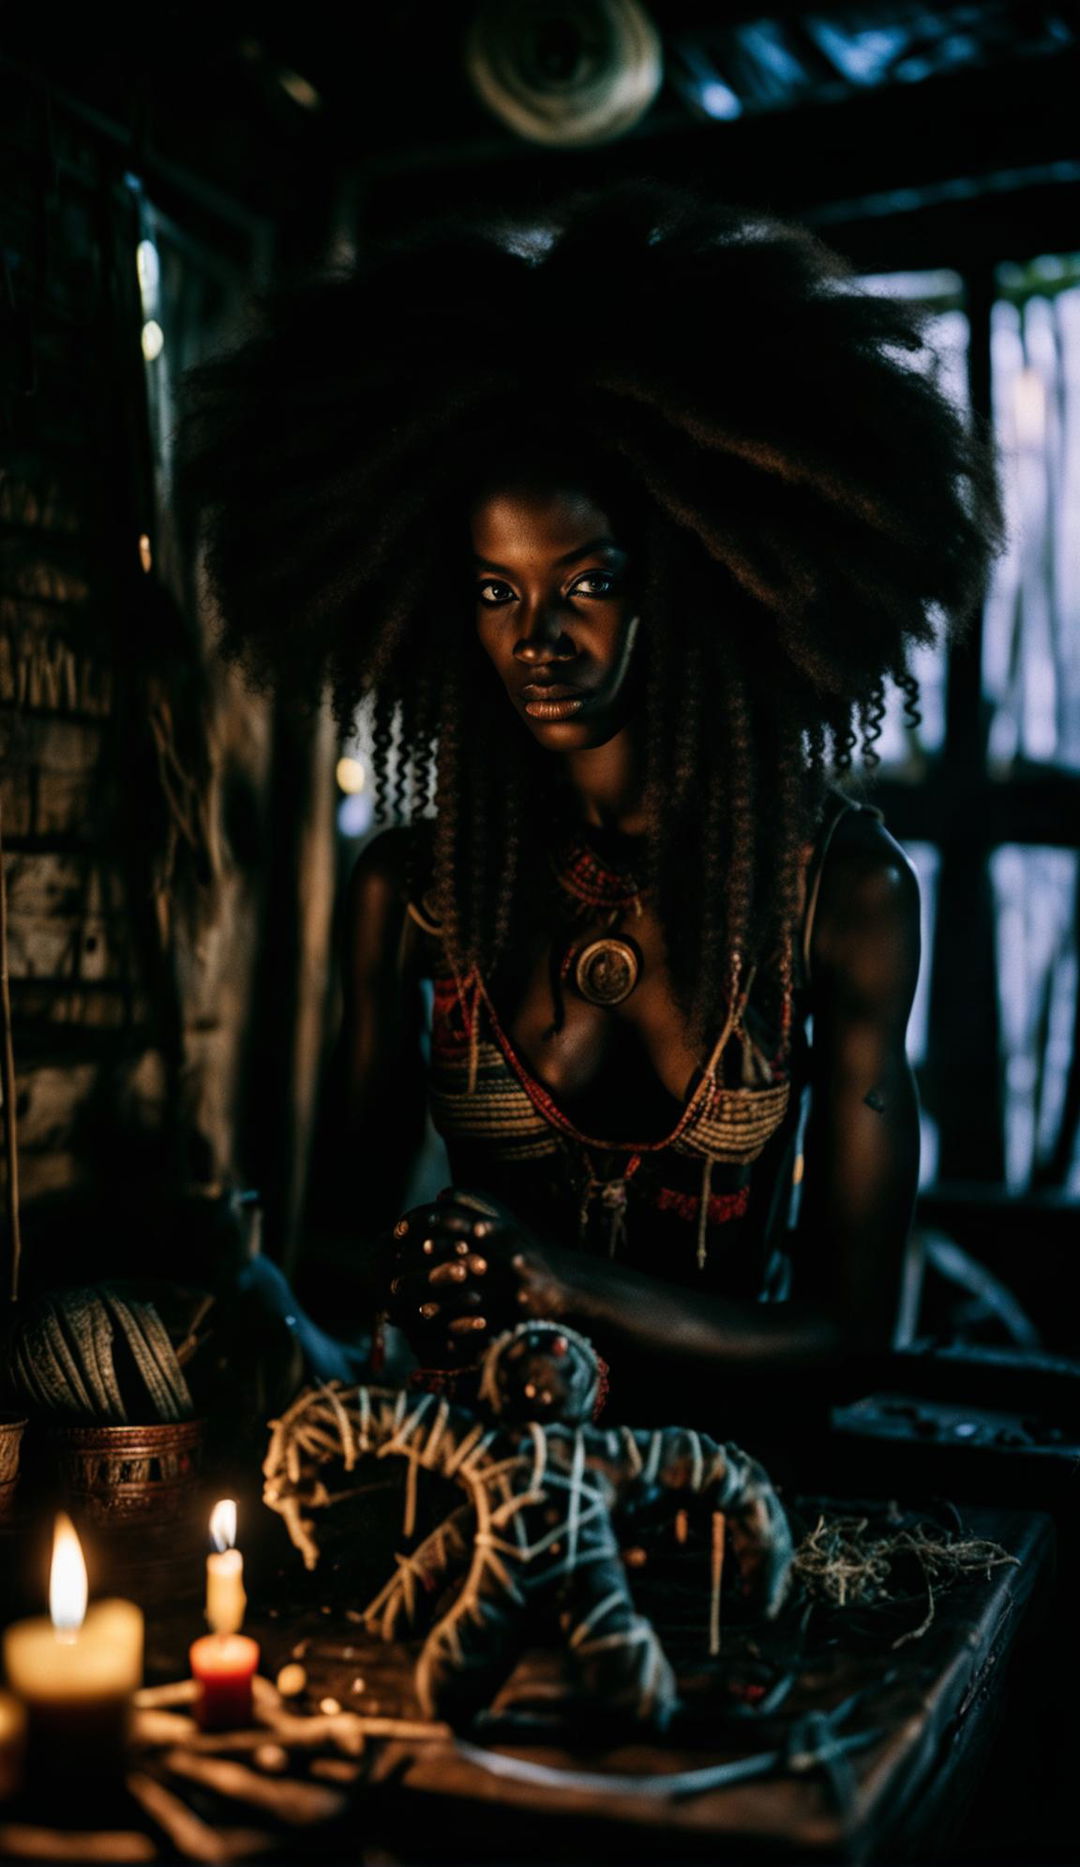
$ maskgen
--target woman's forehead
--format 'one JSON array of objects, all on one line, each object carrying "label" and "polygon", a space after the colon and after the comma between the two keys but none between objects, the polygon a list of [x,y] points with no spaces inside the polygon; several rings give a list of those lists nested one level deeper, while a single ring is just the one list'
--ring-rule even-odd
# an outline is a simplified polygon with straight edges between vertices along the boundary
[{"label": "woman's forehead", "polygon": [[474,550],[481,556],[498,557],[500,552],[539,550],[556,557],[594,540],[616,536],[608,513],[593,493],[570,479],[514,483],[488,488],[474,503],[470,517]]}]

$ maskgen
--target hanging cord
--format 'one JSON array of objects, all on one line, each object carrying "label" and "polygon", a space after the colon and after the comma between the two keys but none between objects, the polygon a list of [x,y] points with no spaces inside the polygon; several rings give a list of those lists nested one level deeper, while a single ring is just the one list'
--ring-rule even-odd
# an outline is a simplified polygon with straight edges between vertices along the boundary
[{"label": "hanging cord", "polygon": [[707,1264],[707,1234],[709,1202],[711,1197],[711,1181],[714,1162],[710,1155],[706,1155],[703,1160],[702,1178],[697,1233],[697,1264],[699,1271],[705,1271]]},{"label": "hanging cord", "polygon": [[471,1095],[476,1092],[478,1077],[479,1015],[482,992],[482,983],[478,967],[474,966],[462,977],[454,964],[453,971],[454,985],[468,1042],[467,1093]]},{"label": "hanging cord", "polygon": [[[731,957],[731,972],[728,993],[728,1012],[723,1027],[707,1063],[704,1074],[714,1091],[718,1085],[718,1071],[731,1036],[741,1034],[745,1044],[744,1019],[756,970],[752,966],[742,987],[742,955],[736,948]],[[708,1247],[707,1240],[708,1216],[714,1160],[708,1154],[703,1159],[696,1245],[697,1268],[703,1272],[707,1266]]]},{"label": "hanging cord", "polygon": [[478,1075],[479,1020],[480,1008],[480,980],[478,972],[474,972],[473,979],[472,1000],[468,1023],[469,1043],[467,1093],[471,1095],[476,1092]]},{"label": "hanging cord", "polygon": [[625,1177],[606,1183],[600,1195],[602,1205],[609,1216],[608,1257],[614,1259],[618,1246],[625,1241],[625,1221],[627,1205],[627,1186]]},{"label": "hanging cord", "polygon": [[583,1247],[588,1241],[592,1201],[597,1197],[608,1218],[607,1254],[614,1259],[620,1246],[626,1242],[626,1220],[628,1205],[628,1183],[640,1165],[641,1154],[633,1154],[621,1175],[604,1180],[595,1175],[587,1156],[585,1156],[586,1178],[579,1208],[578,1243]]},{"label": "hanging cord", "polygon": [[710,1055],[703,1074],[714,1090],[718,1085],[717,1072],[731,1037],[740,1027],[747,1007],[756,969],[752,967],[747,976],[745,986],[742,985],[742,958],[737,948],[732,955],[730,981],[727,995],[728,1011],[720,1033]]}]

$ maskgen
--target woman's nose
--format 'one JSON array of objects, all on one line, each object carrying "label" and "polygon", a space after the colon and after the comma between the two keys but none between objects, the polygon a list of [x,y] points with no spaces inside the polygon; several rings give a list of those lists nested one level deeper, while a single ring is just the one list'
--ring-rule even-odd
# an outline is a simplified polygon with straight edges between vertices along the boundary
[{"label": "woman's nose", "polygon": [[521,631],[513,649],[515,658],[527,664],[571,659],[577,651],[564,629],[562,619],[555,608],[539,604],[523,618]]}]

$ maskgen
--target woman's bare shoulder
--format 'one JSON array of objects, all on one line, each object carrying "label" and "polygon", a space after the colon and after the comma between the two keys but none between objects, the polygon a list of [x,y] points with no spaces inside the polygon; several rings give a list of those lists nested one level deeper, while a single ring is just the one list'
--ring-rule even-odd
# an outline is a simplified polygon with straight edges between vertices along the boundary
[{"label": "woman's bare shoulder", "polygon": [[364,846],[357,858],[352,871],[351,881],[358,886],[368,886],[376,883],[406,885],[414,842],[414,833],[411,825],[396,825],[377,832]]},{"label": "woman's bare shoulder", "polygon": [[868,810],[846,811],[836,825],[822,869],[812,943],[812,977],[823,986],[841,986],[860,1000],[879,1001],[907,997],[914,987],[919,961],[919,885],[912,863],[876,813]]},{"label": "woman's bare shoulder", "polygon": [[429,838],[423,826],[399,825],[380,831],[363,849],[357,859],[348,882],[345,905],[346,937],[355,954],[367,953],[373,960],[380,951],[397,950],[406,923],[411,924],[408,905],[418,889],[422,892]]},{"label": "woman's bare shoulder", "polygon": [[365,846],[355,862],[349,881],[349,891],[376,901],[388,895],[399,898],[404,907],[409,898],[427,887],[431,866],[432,844],[431,825],[425,821],[417,824],[394,825],[378,832]]}]

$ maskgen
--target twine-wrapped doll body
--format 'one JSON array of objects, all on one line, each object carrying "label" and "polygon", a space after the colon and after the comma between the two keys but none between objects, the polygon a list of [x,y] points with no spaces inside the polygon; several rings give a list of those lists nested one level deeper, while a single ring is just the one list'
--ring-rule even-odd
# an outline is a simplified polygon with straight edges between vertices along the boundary
[{"label": "twine-wrapped doll body", "polygon": [[651,1517],[685,1509],[723,1513],[743,1582],[768,1615],[776,1612],[786,1588],[792,1546],[784,1513],[763,1470],[737,1448],[680,1428],[645,1431],[587,1426],[597,1395],[597,1361],[590,1344],[570,1330],[534,1321],[494,1341],[484,1363],[481,1418],[443,1398],[368,1387],[309,1389],[275,1426],[264,1467],[266,1503],[280,1513],[309,1568],[319,1560],[313,1522],[302,1513],[333,1502],[321,1475],[323,1466],[340,1459],[349,1471],[363,1454],[409,1461],[405,1531],[412,1533],[417,1475],[422,1469],[460,1484],[468,1498],[415,1551],[398,1555],[396,1572],[366,1611],[367,1624],[388,1639],[421,1629],[431,1605],[459,1580],[459,1592],[426,1639],[417,1666],[417,1689],[424,1712],[462,1723],[489,1704],[545,1616],[566,1642],[580,1699],[628,1722],[662,1727],[676,1705],[676,1680],[651,1623],[634,1608],[615,1527],[647,1507]]}]

